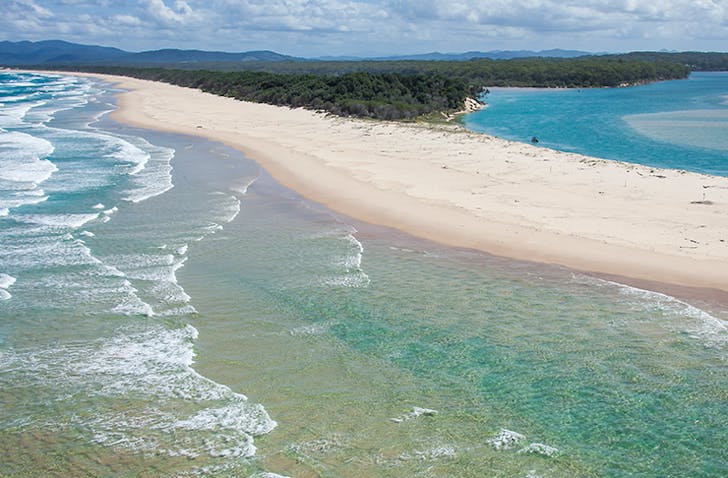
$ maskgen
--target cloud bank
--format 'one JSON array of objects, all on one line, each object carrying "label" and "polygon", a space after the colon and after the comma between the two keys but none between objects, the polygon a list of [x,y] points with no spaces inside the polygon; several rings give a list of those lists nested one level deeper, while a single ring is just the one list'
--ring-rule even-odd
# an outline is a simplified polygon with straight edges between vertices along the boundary
[{"label": "cloud bank", "polygon": [[567,48],[593,51],[620,51],[653,49],[701,50],[725,50],[728,37],[728,2],[721,0],[447,0],[132,0],[120,2],[109,0],[6,0],[0,26],[0,37],[9,40],[61,39],[140,50],[170,47],[231,51],[266,49],[302,56],[334,54],[369,55],[468,50]]}]

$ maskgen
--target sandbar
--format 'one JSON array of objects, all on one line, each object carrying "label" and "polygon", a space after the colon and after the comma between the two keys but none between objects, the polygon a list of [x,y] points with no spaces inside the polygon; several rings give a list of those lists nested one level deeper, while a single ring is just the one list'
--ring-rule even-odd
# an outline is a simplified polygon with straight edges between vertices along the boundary
[{"label": "sandbar", "polygon": [[118,95],[119,108],[111,115],[115,120],[144,128],[200,136],[232,146],[258,162],[280,183],[331,209],[355,219],[389,227],[448,245],[475,249],[502,256],[564,266],[580,271],[728,292],[728,178],[643,166],[561,152],[472,132],[457,124],[406,123],[337,117],[318,112],[239,101],[173,85],[130,78],[92,74],[125,90]]}]

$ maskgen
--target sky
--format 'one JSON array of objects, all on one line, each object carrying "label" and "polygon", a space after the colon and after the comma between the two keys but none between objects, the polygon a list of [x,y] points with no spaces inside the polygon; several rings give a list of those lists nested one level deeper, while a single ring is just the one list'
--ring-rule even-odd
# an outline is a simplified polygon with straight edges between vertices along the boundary
[{"label": "sky", "polygon": [[373,56],[434,52],[453,52],[507,50],[573,49],[594,52],[620,52],[642,50],[673,50],[728,51],[728,0],[336,0],[0,0],[0,40],[37,40],[58,39],[87,44],[111,46],[131,51],[173,48],[231,51],[270,50],[285,54],[307,57],[331,55]]}]

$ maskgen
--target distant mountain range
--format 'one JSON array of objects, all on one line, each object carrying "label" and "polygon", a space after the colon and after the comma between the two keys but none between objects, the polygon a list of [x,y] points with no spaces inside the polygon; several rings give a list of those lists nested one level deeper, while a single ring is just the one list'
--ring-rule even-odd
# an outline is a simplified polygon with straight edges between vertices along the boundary
[{"label": "distant mountain range", "polygon": [[472,51],[461,53],[445,53],[435,52],[420,54],[391,56],[383,57],[353,57],[349,56],[339,57],[323,57],[315,58],[318,60],[331,61],[360,61],[364,60],[379,61],[411,60],[450,61],[466,61],[477,58],[500,59],[508,59],[538,57],[565,58],[571,58],[588,55],[592,55],[595,53],[573,50],[552,49],[538,51],[524,50],[506,51],[502,50],[486,51]]},{"label": "distant mountain range", "polygon": [[15,42],[5,41],[0,42],[0,64],[7,65],[57,65],[80,64],[165,64],[207,62],[281,61],[293,61],[301,59],[276,53],[271,51],[254,51],[235,53],[192,50],[167,49],[139,52],[128,52],[117,48],[77,44],[58,40],[49,40],[36,42],[26,41]]},{"label": "distant mountain range", "polygon": [[167,49],[139,52],[130,52],[110,47],[77,44],[59,40],[33,41],[0,41],[0,64],[9,66],[20,65],[53,65],[98,64],[160,65],[167,64],[261,62],[302,61],[353,61],[422,60],[465,61],[476,58],[505,59],[532,57],[547,57],[570,58],[592,54],[588,52],[571,50],[515,51],[473,51],[462,53],[432,53],[369,58],[365,57],[322,57],[309,59],[289,56],[270,51],[253,51],[233,53],[212,51]]}]

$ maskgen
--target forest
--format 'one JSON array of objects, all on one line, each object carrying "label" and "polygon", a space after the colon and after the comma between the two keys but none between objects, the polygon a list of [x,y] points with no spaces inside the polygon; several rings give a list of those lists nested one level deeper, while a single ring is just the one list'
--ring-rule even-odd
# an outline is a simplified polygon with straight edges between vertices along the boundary
[{"label": "forest", "polygon": [[574,87],[614,87],[626,84],[635,84],[687,77],[691,69],[682,62],[655,58],[639,58],[587,56],[574,58],[534,58],[503,60],[494,60],[483,58],[466,61],[433,61],[411,60],[383,61],[292,61],[189,64],[175,66],[182,69],[205,69],[217,71],[262,71],[270,73],[297,74],[309,74],[333,76],[356,72],[366,72],[374,74],[393,73],[407,75],[443,75],[465,79],[469,84],[483,86]]},{"label": "forest", "polygon": [[622,58],[628,60],[651,61],[665,61],[682,64],[687,66],[693,71],[728,71],[728,53],[714,52],[632,52],[623,54],[607,56],[606,58]]},{"label": "forest", "polygon": [[340,115],[393,120],[404,120],[427,116],[435,117],[442,113],[448,114],[461,110],[466,98],[479,96],[488,86],[560,87],[613,87],[646,83],[662,80],[686,78],[691,70],[685,65],[669,61],[629,60],[620,58],[581,57],[572,59],[539,58],[510,60],[432,61],[278,62],[245,62],[249,71],[225,71],[221,69],[144,68],[123,66],[65,66],[58,69],[111,74],[160,81],[242,100],[292,107],[302,107]]},{"label": "forest", "polygon": [[450,112],[462,109],[465,98],[476,95],[477,91],[471,91],[463,79],[434,75],[373,74],[365,72],[348,73],[336,76],[325,76],[309,74],[278,74],[263,72],[218,72],[201,70],[151,69],[132,69],[124,67],[101,67],[97,68],[81,68],[85,71],[133,77],[193,88],[221,96],[231,97],[240,100],[283,106],[307,108],[344,116],[368,117],[387,120],[412,119],[437,112]]}]

